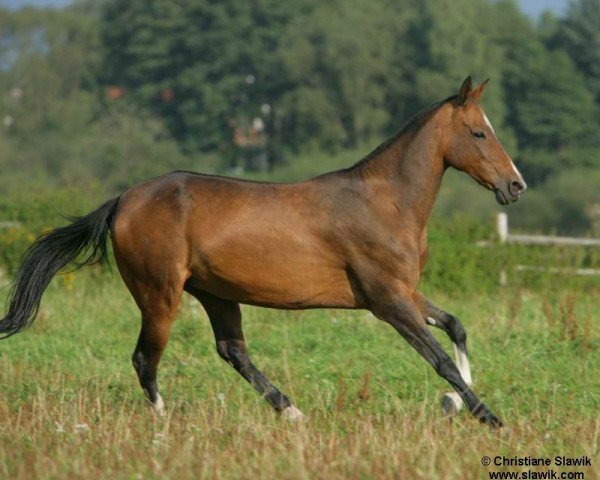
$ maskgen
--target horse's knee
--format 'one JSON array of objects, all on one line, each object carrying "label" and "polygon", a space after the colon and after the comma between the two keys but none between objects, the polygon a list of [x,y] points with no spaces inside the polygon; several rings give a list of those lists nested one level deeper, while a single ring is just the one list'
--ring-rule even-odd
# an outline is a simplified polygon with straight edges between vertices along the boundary
[{"label": "horse's knee", "polygon": [[454,376],[460,376],[460,372],[456,366],[449,357],[445,356],[436,360],[433,366],[437,374],[443,378],[448,379]]},{"label": "horse's knee", "polygon": [[135,370],[139,377],[141,377],[144,369],[144,363],[145,363],[143,355],[141,351],[137,350],[133,353],[132,358],[132,364]]},{"label": "horse's knee", "polygon": [[237,370],[246,369],[250,364],[250,358],[248,354],[247,348],[243,342],[235,341],[229,341],[227,347],[228,360]]},{"label": "horse's knee", "polygon": [[458,318],[452,315],[449,315],[448,325],[449,329],[449,333],[451,334],[451,338],[454,343],[458,345],[465,345],[467,338],[466,332],[462,324]]},{"label": "horse's knee", "polygon": [[245,345],[241,344],[235,341],[230,340],[228,341],[217,341],[216,345],[216,349],[218,354],[221,358],[229,363],[244,363],[248,358],[248,354]]},{"label": "horse's knee", "polygon": [[216,350],[220,358],[229,363],[230,363],[230,357],[228,351],[227,343],[223,341],[218,341],[216,344]]}]

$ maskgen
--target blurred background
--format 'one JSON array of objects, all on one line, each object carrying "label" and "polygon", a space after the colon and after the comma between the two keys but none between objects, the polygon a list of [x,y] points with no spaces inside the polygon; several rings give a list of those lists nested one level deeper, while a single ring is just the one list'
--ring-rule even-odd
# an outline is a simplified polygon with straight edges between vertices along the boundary
[{"label": "blurred background", "polygon": [[[50,223],[57,210],[82,214],[106,197],[147,178],[178,169],[282,181],[294,181],[353,164],[398,129],[411,116],[430,104],[456,92],[469,73],[477,80],[492,79],[482,102],[504,145],[524,175],[531,188],[519,203],[508,207],[511,230],[600,237],[600,0],[493,1],[477,0],[225,0],[218,1],[172,0],[0,0],[0,222],[26,223],[35,231]],[[492,196],[464,174],[449,171],[434,214],[438,224],[458,217],[493,228],[495,213],[501,209]]]}]

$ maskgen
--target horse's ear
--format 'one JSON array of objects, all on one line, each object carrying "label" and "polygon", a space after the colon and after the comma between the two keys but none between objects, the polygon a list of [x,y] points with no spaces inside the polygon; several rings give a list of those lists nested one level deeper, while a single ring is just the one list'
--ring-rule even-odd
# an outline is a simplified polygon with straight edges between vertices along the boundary
[{"label": "horse's ear", "polygon": [[489,78],[483,82],[476,88],[471,92],[470,97],[471,98],[476,101],[479,101],[484,92],[489,81]]},{"label": "horse's ear", "polygon": [[460,104],[465,104],[472,90],[472,83],[471,76],[468,76],[463,82],[458,95],[458,99]]}]

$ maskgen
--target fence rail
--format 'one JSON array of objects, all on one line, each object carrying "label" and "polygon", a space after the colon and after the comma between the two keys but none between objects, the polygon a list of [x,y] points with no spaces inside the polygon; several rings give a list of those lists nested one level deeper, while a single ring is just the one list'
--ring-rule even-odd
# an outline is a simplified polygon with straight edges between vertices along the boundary
[{"label": "fence rail", "polygon": [[0,229],[5,228],[17,228],[21,227],[21,223],[20,222],[10,221],[0,221]]},{"label": "fence rail", "polygon": [[568,237],[557,237],[541,235],[513,234],[510,234],[506,240],[510,243],[537,245],[575,246],[600,246],[600,239]]},{"label": "fence rail", "polygon": [[600,239],[557,236],[518,234],[510,234],[508,228],[508,215],[502,211],[497,214],[497,230],[501,243],[511,243],[535,245],[577,246],[600,246]]},{"label": "fence rail", "polygon": [[[600,239],[542,235],[514,234],[509,234],[508,215],[502,211],[497,214],[497,232],[501,243],[550,246],[573,246],[600,247]],[[550,267],[531,265],[516,265],[515,270],[521,271],[546,272],[560,274],[572,274],[588,276],[600,275],[600,269],[588,268],[568,268]],[[507,272],[505,268],[500,271],[500,284],[504,286],[507,282]],[[480,245],[485,246],[485,242],[480,242]]]}]

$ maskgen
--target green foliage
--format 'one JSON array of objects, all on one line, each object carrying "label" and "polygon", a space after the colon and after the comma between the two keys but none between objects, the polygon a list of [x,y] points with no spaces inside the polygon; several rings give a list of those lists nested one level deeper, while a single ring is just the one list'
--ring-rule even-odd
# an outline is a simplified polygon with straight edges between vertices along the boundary
[{"label": "green foliage", "polygon": [[[490,77],[496,82],[502,79],[504,62],[502,46],[488,32],[494,30],[492,22],[486,19],[491,18],[493,6],[482,0],[473,1],[467,0],[428,0],[424,2],[419,2],[419,11],[411,25],[410,40],[415,49],[414,56],[416,70],[414,74],[414,94],[421,108],[432,103],[432,98],[439,98],[443,91],[453,95],[465,76],[465,72],[469,72],[482,80]],[[499,88],[491,88],[486,94],[485,100],[486,108],[498,127],[502,127],[504,114],[503,91]]]},{"label": "green foliage", "polygon": [[534,186],[527,193],[527,198],[525,202],[518,202],[510,208],[511,225],[519,229],[524,229],[529,232],[546,232],[562,234],[572,234],[582,235],[591,234],[598,237],[600,233],[599,225],[600,217],[598,206],[600,202],[600,171],[595,168],[568,169],[568,165],[565,169],[551,178],[541,186]]},{"label": "green foliage", "polygon": [[600,101],[600,0],[578,0],[570,3],[566,17],[558,23],[558,29],[549,40],[550,45],[564,48],[577,65],[580,71],[584,74],[589,86],[590,91],[595,95],[596,101]]},{"label": "green foliage", "polygon": [[65,216],[81,215],[86,214],[98,206],[103,199],[100,188],[90,186],[84,192],[80,189],[64,189],[56,190],[40,187],[26,191],[15,191],[0,197],[0,219],[12,226],[0,228],[0,268],[12,275],[16,272],[23,254],[29,246],[38,236],[44,232],[67,223]]},{"label": "green foliage", "polygon": [[[103,15],[102,31],[105,48],[105,68],[103,75],[106,82],[124,87],[139,102],[150,107],[164,117],[176,138],[180,139],[188,150],[224,150],[231,146],[232,128],[245,115],[259,115],[261,105],[270,103],[271,96],[276,95],[282,83],[280,62],[273,53],[282,25],[294,14],[295,8],[289,4],[267,0],[254,3],[238,0],[229,0],[221,2],[174,2],[170,0],[136,1],[115,0],[106,2]],[[172,92],[173,98],[166,100],[163,94],[167,91]]]},{"label": "green foliage", "polygon": [[29,246],[41,232],[35,233],[24,229],[20,227],[16,227],[0,228],[0,277],[3,277],[4,271],[12,277],[17,272],[19,264],[23,254]]},{"label": "green foliage", "polygon": [[[590,72],[568,43],[564,31],[587,32],[597,16],[582,21],[580,11],[591,9],[589,0],[574,5],[564,23],[547,20],[538,29],[510,2],[428,0],[420,3],[353,0],[352,4],[330,0],[318,3],[307,0],[299,5],[274,7],[268,2],[260,2],[249,11],[246,3],[232,1],[201,7],[189,2],[175,7],[169,2],[108,2],[103,25],[107,79],[130,89],[134,98],[152,107],[166,120],[172,132],[188,147],[224,151],[229,165],[241,165],[232,158],[232,129],[262,115],[268,132],[270,166],[281,163],[286,149],[301,153],[323,149],[330,152],[375,141],[399,127],[406,118],[436,99],[454,93],[467,72],[494,80],[483,101],[503,143],[515,157],[530,185],[543,185],[567,165],[571,168],[598,167],[599,133],[593,89],[588,89]],[[160,91],[173,87],[176,97],[167,105],[161,100]],[[269,114],[263,115],[259,108],[265,103],[270,106]],[[190,50],[189,45],[203,46],[202,53]],[[226,49],[217,48],[216,37]]]},{"label": "green foliage", "polygon": [[563,51],[552,51],[529,62],[529,67],[521,79],[525,84],[518,82],[510,82],[514,92],[511,102],[514,109],[514,117],[517,130],[521,143],[530,147],[559,152],[568,146],[579,143],[595,131],[595,109],[593,96],[586,88],[583,78],[575,69],[571,61]]},{"label": "green foliage", "polygon": [[389,66],[397,59],[400,52],[394,46],[398,38],[406,28],[408,15],[401,13],[407,2],[398,2],[394,9],[399,14],[391,16],[385,2],[365,2],[361,0],[343,1],[334,0],[322,3],[305,14],[295,17],[285,30],[278,53],[281,57],[290,83],[288,90],[281,98],[282,108],[277,110],[281,118],[281,131],[282,141],[297,148],[316,144],[328,148],[339,146],[354,146],[358,143],[369,140],[389,127],[390,121],[387,93],[395,79],[390,78]]},{"label": "green foliage", "polygon": [[[432,290],[450,292],[492,293],[500,290],[500,274],[504,271],[512,287],[533,290],[546,291],[563,288],[566,280],[571,288],[594,291],[600,287],[600,283],[597,278],[577,277],[571,273],[577,268],[600,268],[600,257],[596,248],[552,247],[539,247],[523,245],[503,245],[499,243],[494,231],[492,222],[480,223],[471,216],[456,215],[443,219],[436,217],[429,227],[429,259],[422,278],[421,288],[427,291]],[[528,268],[524,273],[518,270],[519,266]],[[564,270],[564,273],[557,273],[554,269]]]},{"label": "green foliage", "polygon": [[457,292],[464,291],[494,291],[498,286],[498,275],[504,260],[501,249],[496,246],[492,248],[477,247],[476,243],[484,239],[490,239],[494,236],[491,226],[475,221],[470,217],[455,216],[449,221],[442,221],[437,219],[429,226],[429,259],[423,277],[423,288]]},{"label": "green foliage", "polygon": [[[336,480],[349,478],[462,480],[470,470],[475,478],[487,472],[480,464],[482,455],[553,457],[558,454],[573,457],[588,454],[598,435],[600,316],[594,298],[584,293],[546,292],[540,295],[512,288],[494,295],[473,295],[468,292],[429,292],[436,303],[461,318],[467,332],[476,393],[508,425],[500,434],[482,426],[464,410],[450,423],[440,411],[440,398],[450,388],[434,371],[390,326],[362,312],[340,311],[289,312],[244,307],[244,329],[253,361],[309,418],[301,426],[282,421],[241,377],[216,354],[209,319],[195,300],[185,295],[159,370],[159,383],[168,413],[166,420],[152,416],[129,360],[139,331],[139,311],[120,279],[98,278],[89,268],[70,277],[57,277],[46,294],[38,320],[29,330],[2,342],[0,378],[0,411],[3,421],[0,431],[0,470],[5,479],[103,478],[204,479],[270,478]],[[431,329],[450,355],[453,350],[444,333]],[[600,470],[593,457],[585,477],[596,478]]]},{"label": "green foliage", "polygon": [[80,13],[76,10],[61,12],[26,10],[22,12],[0,14],[0,24],[8,27],[5,50],[10,68],[0,70],[0,107],[4,124],[0,126],[0,189],[7,191],[17,188],[17,181],[32,184],[76,185],[101,182],[107,190],[118,191],[149,177],[164,173],[166,169],[186,168],[213,171],[217,163],[211,155],[185,156],[161,120],[151,115],[143,108],[104,98],[104,92],[97,87],[100,62],[97,19]]},{"label": "green foliage", "polygon": [[[108,193],[118,193],[132,184],[176,168],[224,174],[262,169],[261,179],[298,180],[324,170],[327,165],[337,168],[354,163],[422,107],[453,93],[467,74],[492,80],[483,101],[501,141],[518,164],[531,188],[530,201],[517,206],[515,224],[542,229],[584,233],[593,230],[596,199],[553,188],[566,171],[590,193],[600,189],[593,171],[600,168],[600,135],[597,63],[598,0],[575,0],[563,20],[547,16],[537,25],[519,11],[515,1],[379,0],[277,2],[273,0],[212,2],[152,0],[109,0],[101,2],[82,2],[61,11],[26,9],[15,12],[0,10],[0,192],[7,193],[26,185],[44,184],[56,187],[100,184]],[[461,180],[442,193],[439,210],[449,216],[454,210],[469,211],[481,219],[497,208],[488,194],[468,183],[469,196],[457,191],[469,182]],[[265,126],[257,143],[244,145],[256,121]]]}]

